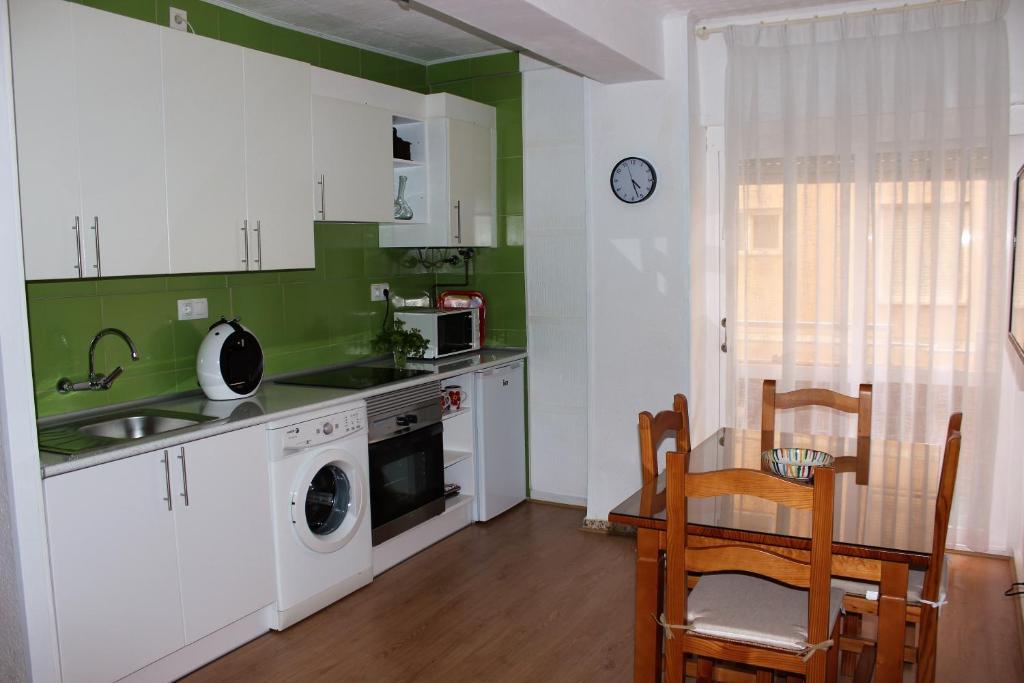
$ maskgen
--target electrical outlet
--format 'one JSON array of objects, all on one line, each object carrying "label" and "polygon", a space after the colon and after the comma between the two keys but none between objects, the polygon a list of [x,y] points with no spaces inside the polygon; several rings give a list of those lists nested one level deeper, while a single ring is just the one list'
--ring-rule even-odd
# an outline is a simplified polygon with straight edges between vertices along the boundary
[{"label": "electrical outlet", "polygon": [[208,318],[208,302],[206,298],[200,298],[198,299],[186,299],[177,301],[178,313],[178,320],[196,320]]},{"label": "electrical outlet", "polygon": [[169,7],[169,27],[173,29],[187,32],[188,28],[187,11],[173,7]]},{"label": "electrical outlet", "polygon": [[371,285],[370,291],[371,301],[384,301],[385,297],[384,290],[390,290],[389,283],[376,283]]}]

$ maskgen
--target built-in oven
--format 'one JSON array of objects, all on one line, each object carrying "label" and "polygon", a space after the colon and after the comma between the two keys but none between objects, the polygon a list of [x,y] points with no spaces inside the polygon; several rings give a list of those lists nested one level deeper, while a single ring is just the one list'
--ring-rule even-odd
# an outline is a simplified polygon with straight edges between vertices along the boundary
[{"label": "built-in oven", "polygon": [[429,383],[368,398],[367,403],[369,446],[369,471],[372,545],[376,546],[444,511],[444,462],[439,381]]}]

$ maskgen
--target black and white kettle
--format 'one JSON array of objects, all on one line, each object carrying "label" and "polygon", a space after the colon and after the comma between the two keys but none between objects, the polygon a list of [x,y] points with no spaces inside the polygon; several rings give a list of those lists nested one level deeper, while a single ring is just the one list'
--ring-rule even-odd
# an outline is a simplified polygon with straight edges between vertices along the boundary
[{"label": "black and white kettle", "polygon": [[259,387],[263,376],[264,364],[263,352],[255,335],[239,323],[237,318],[229,321],[222,317],[210,329],[200,346],[197,358],[197,374],[200,385],[207,398],[214,400],[228,400],[244,398],[253,395]]}]

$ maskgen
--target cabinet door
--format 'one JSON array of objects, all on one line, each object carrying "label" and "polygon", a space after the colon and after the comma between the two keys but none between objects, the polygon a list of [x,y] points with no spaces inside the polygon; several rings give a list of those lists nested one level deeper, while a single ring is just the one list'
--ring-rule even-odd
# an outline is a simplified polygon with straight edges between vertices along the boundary
[{"label": "cabinet door", "polygon": [[77,118],[75,95],[73,41],[71,14],[73,5],[62,0],[11,0],[10,5],[11,38],[25,273],[27,279],[80,278],[77,227],[81,227]]},{"label": "cabinet door", "polygon": [[166,30],[161,32],[163,72],[170,265],[171,273],[232,271],[245,270],[245,199],[242,48],[182,32]]},{"label": "cabinet door", "polygon": [[167,503],[168,484],[163,451],[119,460],[44,480],[50,555],[63,682],[116,680],[185,645],[174,538],[174,516]]},{"label": "cabinet door", "polygon": [[273,602],[275,598],[269,481],[265,429],[259,426],[189,443],[172,451],[176,482],[175,515],[186,640],[190,643]]},{"label": "cabinet door", "polygon": [[325,97],[313,97],[313,120],[316,220],[337,221],[382,222],[393,220],[393,176],[390,113],[382,109]]},{"label": "cabinet door", "polygon": [[161,75],[160,30],[157,26],[87,7],[72,6],[78,109],[84,251],[87,276],[117,276],[168,273],[167,221]]},{"label": "cabinet door", "polygon": [[310,65],[251,50],[244,50],[246,176],[247,213],[250,227],[249,240],[250,270],[265,270],[315,267],[315,253],[308,180],[312,170],[311,76]]},{"label": "cabinet door", "polygon": [[450,244],[454,246],[496,246],[495,179],[495,147],[494,130],[451,118],[448,123],[448,154],[450,181],[451,239]]}]

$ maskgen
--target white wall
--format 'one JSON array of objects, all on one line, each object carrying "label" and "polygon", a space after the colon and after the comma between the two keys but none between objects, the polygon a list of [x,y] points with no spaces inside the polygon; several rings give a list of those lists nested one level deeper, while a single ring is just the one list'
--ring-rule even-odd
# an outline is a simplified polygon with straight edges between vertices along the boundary
[{"label": "white wall", "polygon": [[[590,448],[587,513],[589,519],[606,519],[608,511],[640,486],[636,415],[643,410],[668,409],[674,393],[688,390],[689,340],[689,155],[688,24],[685,16],[674,16],[663,22],[666,78],[662,81],[607,85],[587,81],[590,103],[590,232],[592,247],[590,282],[591,301],[590,370],[591,385]],[[637,205],[623,204],[609,190],[609,173],[616,162],[626,156],[638,156],[651,161],[658,175],[657,189],[649,200]]]},{"label": "white wall", "polygon": [[529,353],[530,492],[532,498],[585,506],[587,492],[588,416],[588,292],[587,185],[584,78],[525,57],[521,59],[523,97],[524,201],[525,256]]},{"label": "white wall", "polygon": [[36,434],[29,350],[15,151],[7,0],[0,0],[0,243],[5,245],[0,251],[0,376],[0,681],[33,680],[39,682],[59,680],[56,639]]}]

